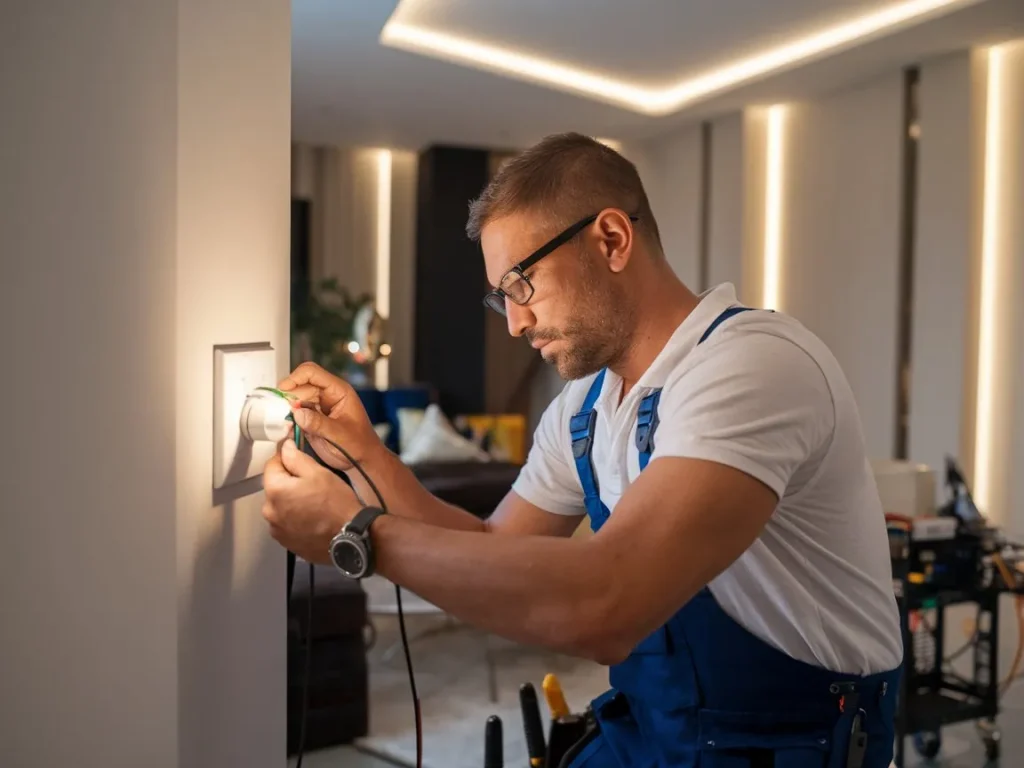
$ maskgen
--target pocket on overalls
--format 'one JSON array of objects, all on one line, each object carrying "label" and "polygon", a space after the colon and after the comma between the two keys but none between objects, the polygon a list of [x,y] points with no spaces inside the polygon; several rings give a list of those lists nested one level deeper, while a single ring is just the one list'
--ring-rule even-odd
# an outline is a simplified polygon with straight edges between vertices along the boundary
[{"label": "pocket on overalls", "polygon": [[783,714],[756,712],[727,712],[701,709],[698,713],[699,745],[699,768],[758,768],[763,765],[772,768],[824,768],[828,763],[832,740],[832,728],[819,722],[804,720]]},{"label": "pocket on overalls", "polygon": [[653,632],[638,644],[627,659],[610,668],[609,681],[613,688],[658,709],[669,711],[697,706],[698,695],[695,677],[689,655],[675,653],[668,627],[664,626]]}]

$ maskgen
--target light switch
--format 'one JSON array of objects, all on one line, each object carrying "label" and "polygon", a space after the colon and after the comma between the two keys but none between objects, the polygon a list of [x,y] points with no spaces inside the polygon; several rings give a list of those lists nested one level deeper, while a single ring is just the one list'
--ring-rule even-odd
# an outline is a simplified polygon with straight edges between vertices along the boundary
[{"label": "light switch", "polygon": [[239,420],[247,397],[255,388],[263,386],[277,386],[276,352],[269,343],[233,345],[219,345],[214,347],[214,415],[213,454],[213,489],[221,489],[262,474],[263,467],[276,451],[276,444],[265,441],[254,442],[242,436]]}]

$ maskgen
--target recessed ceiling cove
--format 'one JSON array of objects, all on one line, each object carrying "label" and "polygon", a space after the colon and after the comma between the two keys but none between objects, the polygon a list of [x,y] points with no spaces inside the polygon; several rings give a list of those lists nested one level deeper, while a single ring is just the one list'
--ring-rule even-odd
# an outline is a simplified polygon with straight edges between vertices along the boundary
[{"label": "recessed ceiling cove", "polygon": [[669,115],[706,98],[987,0],[626,0],[614,3],[591,0],[401,0],[381,32],[380,42],[386,46],[569,93],[650,116]]}]

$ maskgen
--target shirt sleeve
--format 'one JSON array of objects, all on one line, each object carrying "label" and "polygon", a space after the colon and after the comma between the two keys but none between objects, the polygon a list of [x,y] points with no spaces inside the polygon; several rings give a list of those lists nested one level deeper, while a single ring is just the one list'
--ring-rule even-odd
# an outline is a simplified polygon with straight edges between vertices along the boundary
[{"label": "shirt sleeve", "polygon": [[566,386],[544,411],[534,434],[533,443],[524,465],[512,487],[520,497],[549,513],[572,516],[580,516],[586,513],[582,488],[571,455],[570,435],[566,413],[566,399],[571,386]]},{"label": "shirt sleeve", "polygon": [[835,424],[834,405],[828,381],[816,361],[796,343],[767,333],[748,333],[723,340],[719,347],[706,350],[706,357],[680,373],[664,387],[658,408],[660,421],[651,460],[666,456],[706,459],[730,466],[761,480],[781,499],[794,475],[803,466],[828,448]]}]

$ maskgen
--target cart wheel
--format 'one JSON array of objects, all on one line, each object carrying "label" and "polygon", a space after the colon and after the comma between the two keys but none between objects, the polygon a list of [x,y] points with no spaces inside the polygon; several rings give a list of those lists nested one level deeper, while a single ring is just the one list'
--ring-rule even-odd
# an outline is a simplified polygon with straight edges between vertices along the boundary
[{"label": "cart wheel", "polygon": [[999,733],[997,732],[992,736],[984,738],[984,742],[986,756],[989,761],[996,761],[1000,756],[1000,740]]},{"label": "cart wheel", "polygon": [[989,720],[987,721],[979,721],[978,728],[981,733],[982,740],[985,748],[986,756],[989,761],[995,761],[1000,757],[1001,751],[1001,732],[994,722]]},{"label": "cart wheel", "polygon": [[914,734],[913,739],[915,748],[920,755],[927,759],[931,759],[937,756],[941,748],[941,738],[939,732],[919,732]]}]

